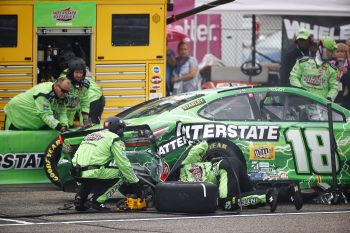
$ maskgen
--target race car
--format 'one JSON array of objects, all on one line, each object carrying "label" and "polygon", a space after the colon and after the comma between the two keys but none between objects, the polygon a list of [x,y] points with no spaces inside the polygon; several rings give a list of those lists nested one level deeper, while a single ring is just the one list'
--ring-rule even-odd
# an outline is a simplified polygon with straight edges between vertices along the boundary
[{"label": "race car", "polygon": [[[218,88],[197,91],[148,101],[122,112],[117,116],[123,118],[129,127],[146,126],[150,129],[155,140],[157,153],[171,170],[191,141],[208,140],[209,148],[205,159],[210,161],[213,157],[228,156],[236,156],[246,164],[250,179],[258,186],[296,182],[303,189],[315,188],[319,183],[325,183],[332,184],[336,177],[336,183],[345,187],[350,187],[350,152],[349,148],[350,132],[350,112],[346,109],[325,99],[298,88],[284,87],[238,86],[240,87]],[[134,134],[128,134],[125,139],[126,145],[129,151],[147,150],[148,144],[141,140]],[[334,152],[334,173],[337,177],[332,176],[332,152]],[[331,113],[329,116],[327,106],[329,106]],[[329,131],[333,127],[333,134]],[[331,143],[334,138],[336,143]]]},{"label": "race car", "polygon": [[[209,144],[209,149],[204,159],[210,160],[214,157],[229,156],[236,156],[246,164],[250,179],[258,186],[264,186],[294,182],[298,183],[301,189],[312,189],[321,183],[331,184],[335,182],[343,187],[350,187],[349,148],[350,132],[350,112],[346,109],[321,97],[319,97],[299,88],[284,87],[239,86],[207,89],[158,99],[150,100],[127,110],[117,115],[125,120],[129,128],[147,127],[155,141],[154,149],[162,160],[162,165],[165,169],[161,172],[162,180],[166,180],[169,172],[187,148],[191,141],[202,140],[207,140]],[[64,188],[72,180],[68,171],[71,166],[70,161],[83,136],[93,130],[102,130],[101,125],[86,131],[82,131],[56,139],[50,144],[44,155],[44,169],[52,183]],[[140,133],[127,133],[124,140],[129,151],[146,151],[150,149],[151,144],[143,140]],[[331,110],[328,115],[328,106]]]}]

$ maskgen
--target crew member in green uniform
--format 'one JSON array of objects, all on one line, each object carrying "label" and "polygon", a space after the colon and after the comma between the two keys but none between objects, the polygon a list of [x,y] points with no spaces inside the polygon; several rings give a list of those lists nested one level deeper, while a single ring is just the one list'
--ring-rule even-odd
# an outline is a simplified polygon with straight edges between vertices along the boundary
[{"label": "crew member in green uniform", "polygon": [[206,141],[202,141],[191,148],[186,158],[181,162],[182,166],[180,170],[180,180],[186,182],[205,182],[217,184],[219,189],[219,206],[226,210],[234,210],[239,208],[239,203],[243,206],[252,207],[256,206],[256,207],[264,205],[267,203],[270,205],[270,211],[274,212],[277,207],[277,196],[278,194],[276,189],[270,189],[266,194],[265,190],[253,190],[245,167],[239,159],[235,157],[225,158],[212,163],[213,162],[201,162],[208,149],[208,144]]},{"label": "crew member in green uniform", "polygon": [[57,79],[55,83],[49,82],[41,83],[23,93],[20,94],[11,99],[4,109],[6,114],[6,118],[5,129],[16,130],[29,130],[50,129],[55,129],[62,132],[66,131],[68,127],[68,122],[66,108],[67,102],[67,98],[71,85],[70,80],[62,76],[61,78]]},{"label": "crew member in green uniform", "polygon": [[[76,210],[81,211],[85,210],[90,207],[99,211],[110,210],[104,204],[106,200],[110,198],[117,188],[123,178],[136,187],[139,180],[133,170],[129,160],[125,155],[125,146],[121,139],[124,130],[126,126],[123,120],[117,117],[110,117],[105,120],[104,126],[105,130],[92,133],[86,136],[76,152],[72,161],[74,169],[79,168],[82,174],[73,174],[81,184],[75,198],[75,202]],[[91,199],[87,200],[88,196],[91,192],[93,194]],[[115,164],[115,166],[111,165],[111,162]]]},{"label": "crew member in green uniform", "polygon": [[85,61],[81,58],[75,57],[70,60],[68,66],[67,74],[66,75],[68,79],[72,82],[72,87],[69,94],[68,98],[67,111],[68,121],[70,126],[73,126],[73,124],[76,113],[81,113],[83,120],[84,125],[89,122],[89,105],[88,90],[90,86],[89,82],[86,78],[86,66]]},{"label": "crew member in green uniform", "polygon": [[[243,207],[258,207],[269,203],[271,212],[275,211],[277,207],[277,202],[278,192],[275,188],[271,188],[266,191],[264,190],[254,190],[249,178],[246,167],[239,158],[233,156],[211,161],[212,162],[201,162],[205,156],[208,149],[208,144],[205,140],[192,147],[186,157],[181,163],[182,166],[180,170],[180,180],[186,182],[207,182],[217,184],[219,189],[219,205],[225,210],[236,210],[240,205]],[[287,189],[287,194],[297,210],[301,209],[303,205],[302,199],[295,197],[299,194],[294,185],[290,185]]]},{"label": "crew member in green uniform", "polygon": [[[90,123],[99,124],[102,116],[103,111],[105,104],[105,98],[103,95],[101,87],[99,87],[95,80],[95,78],[91,73],[88,68],[89,67],[85,67],[86,71],[85,79],[89,82],[88,94],[89,110],[89,118],[92,122]],[[68,72],[68,69],[66,69],[61,72],[60,76],[67,76]],[[74,58],[69,57],[69,61]]]},{"label": "crew member in green uniform", "polygon": [[331,101],[334,101],[338,93],[337,71],[337,67],[331,64],[327,61],[337,48],[335,41],[326,35],[319,45],[327,50],[324,53],[321,49],[321,59],[317,60],[316,58],[312,57],[306,57],[298,59],[291,72],[289,78],[291,86],[300,87],[322,97],[326,98]]},{"label": "crew member in green uniform", "polygon": [[90,86],[88,92],[88,97],[90,105],[90,109],[89,116],[91,120],[91,122],[95,124],[99,124],[101,119],[105,104],[105,98],[102,92],[102,89],[97,84],[94,77],[89,70],[87,66],[86,68],[86,73],[87,71],[86,79],[90,82]]}]

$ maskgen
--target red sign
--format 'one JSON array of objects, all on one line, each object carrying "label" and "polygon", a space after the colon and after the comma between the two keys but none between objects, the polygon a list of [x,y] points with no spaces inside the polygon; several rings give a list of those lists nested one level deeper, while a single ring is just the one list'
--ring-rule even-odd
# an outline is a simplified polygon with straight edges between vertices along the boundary
[{"label": "red sign", "polygon": [[[173,27],[181,31],[187,35],[189,39],[190,51],[191,55],[196,57],[199,63],[201,61],[205,54],[210,53],[221,59],[221,14],[207,14],[203,13],[191,16],[178,21],[172,23]],[[175,15],[194,8],[195,6],[195,0],[174,0],[174,11],[168,13],[168,17]],[[178,42],[171,42],[167,45],[177,53],[176,49]]]}]

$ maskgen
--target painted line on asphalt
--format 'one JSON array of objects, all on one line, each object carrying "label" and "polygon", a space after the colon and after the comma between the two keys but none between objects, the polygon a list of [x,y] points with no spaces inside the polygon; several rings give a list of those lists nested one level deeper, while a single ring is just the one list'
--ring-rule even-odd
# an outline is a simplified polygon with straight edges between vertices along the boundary
[{"label": "painted line on asphalt", "polygon": [[[32,224],[34,223],[30,222],[19,220],[12,219],[0,218],[0,221],[15,222],[19,224],[19,225]],[[3,225],[5,224],[0,224],[0,226]],[[9,225],[11,225],[10,223]]]},{"label": "painted line on asphalt", "polygon": [[350,209],[349,211],[339,211],[317,212],[307,212],[285,213],[278,213],[256,214],[243,214],[237,215],[203,216],[197,216],[175,217],[169,217],[151,218],[147,218],[125,219],[107,219],[109,220],[103,219],[95,220],[73,221],[67,221],[45,222],[40,222],[36,223],[17,220],[11,220],[14,221],[22,222],[24,223],[4,224],[0,224],[0,227],[5,226],[17,226],[40,225],[48,225],[71,224],[94,223],[122,222],[129,222],[150,221],[173,220],[199,219],[222,218],[236,218],[247,217],[270,216],[277,216],[300,215],[309,215],[332,214],[346,214],[350,213]]}]

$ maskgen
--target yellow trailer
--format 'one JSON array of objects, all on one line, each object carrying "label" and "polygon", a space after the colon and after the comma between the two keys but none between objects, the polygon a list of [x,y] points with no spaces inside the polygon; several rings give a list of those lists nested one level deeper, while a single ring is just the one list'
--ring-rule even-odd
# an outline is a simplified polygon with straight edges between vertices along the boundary
[{"label": "yellow trailer", "polygon": [[103,92],[106,98],[106,104],[103,116],[105,118],[149,99],[165,96],[166,80],[165,74],[166,60],[166,26],[167,0],[99,0],[51,1],[31,0],[25,1],[9,0],[0,2],[0,128],[3,128],[4,116],[3,108],[12,97],[30,88],[38,83],[56,78],[60,71],[60,55],[66,51],[73,51],[76,55],[85,59],[98,84],[103,88]]}]

